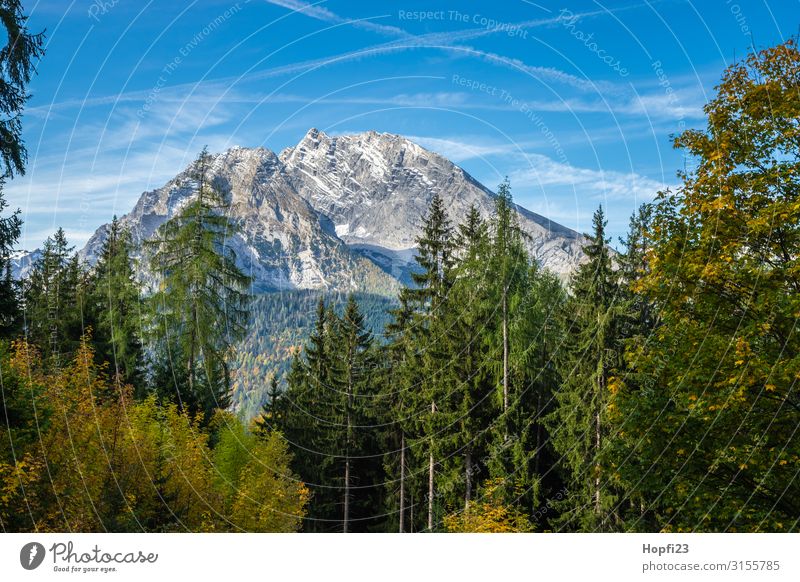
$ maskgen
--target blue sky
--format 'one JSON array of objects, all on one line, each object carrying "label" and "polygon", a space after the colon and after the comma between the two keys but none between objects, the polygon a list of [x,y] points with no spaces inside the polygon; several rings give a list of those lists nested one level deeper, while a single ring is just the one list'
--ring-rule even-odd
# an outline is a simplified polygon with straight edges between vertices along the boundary
[{"label": "blue sky", "polygon": [[25,228],[20,248],[35,248],[60,225],[74,244],[81,246],[98,225],[129,211],[142,192],[160,186],[192,160],[205,143],[215,152],[234,145],[267,147],[277,152],[298,142],[311,126],[336,134],[373,130],[403,134],[446,156],[493,189],[508,174],[516,201],[569,227],[585,231],[598,203],[608,208],[610,234],[623,235],[632,209],[677,181],[674,173],[687,162],[671,146],[670,135],[686,127],[703,127],[702,109],[725,67],[751,49],[781,42],[798,31],[800,1],[697,0],[630,1],[378,2],[275,0],[201,0],[182,2],[117,0],[24,2],[32,30],[47,30],[47,52],[38,69],[23,126],[30,157],[27,174],[6,185],[5,194],[11,205],[23,209]]}]

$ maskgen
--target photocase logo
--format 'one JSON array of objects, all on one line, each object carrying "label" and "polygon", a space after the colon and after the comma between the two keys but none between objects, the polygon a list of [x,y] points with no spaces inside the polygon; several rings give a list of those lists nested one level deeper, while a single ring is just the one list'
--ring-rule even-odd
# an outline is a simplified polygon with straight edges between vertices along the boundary
[{"label": "photocase logo", "polygon": [[23,568],[27,570],[33,570],[40,566],[45,557],[45,549],[43,545],[37,542],[30,542],[23,546],[20,552],[20,562]]}]

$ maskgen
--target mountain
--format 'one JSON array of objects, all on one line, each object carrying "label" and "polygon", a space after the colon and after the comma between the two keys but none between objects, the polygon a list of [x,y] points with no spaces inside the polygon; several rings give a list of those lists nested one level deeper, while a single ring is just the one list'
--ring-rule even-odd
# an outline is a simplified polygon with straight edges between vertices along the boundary
[{"label": "mountain", "polygon": [[[454,223],[462,221],[472,203],[487,218],[493,209],[493,193],[449,160],[401,136],[371,131],[353,135],[331,136],[312,128],[295,147],[287,148],[277,155],[267,149],[234,147],[214,157],[211,172],[213,183],[229,198],[232,216],[241,226],[241,231],[231,242],[241,266],[254,277],[256,291],[308,289],[335,291],[356,291],[392,296],[408,277],[408,269],[413,260],[414,244],[433,193],[440,193]],[[529,234],[528,248],[542,265],[565,279],[581,260],[582,235],[518,206],[521,228]],[[142,194],[134,209],[120,220],[131,230],[136,243],[146,239],[196,193],[188,185],[189,167],[160,188]],[[105,224],[97,230],[81,253],[90,263],[95,260],[109,227]]]},{"label": "mountain", "polygon": [[[214,157],[210,172],[212,182],[226,197],[230,204],[230,214],[242,229],[229,241],[243,270],[253,276],[255,292],[300,289],[351,290],[368,289],[373,292],[392,295],[399,287],[397,281],[383,272],[367,259],[351,251],[337,236],[329,219],[317,211],[291,187],[276,155],[269,150],[234,147]],[[120,219],[123,226],[129,229],[136,244],[152,236],[158,227],[177,213],[196,193],[190,185],[191,166],[160,188],[142,194],[132,211]],[[97,230],[80,253],[91,264],[96,260],[110,227],[107,223]],[[143,278],[147,280],[146,261],[142,261]]]},{"label": "mountain", "polygon": [[[297,193],[334,222],[337,235],[351,248],[361,252],[394,275],[402,278],[403,270],[412,259],[416,236],[420,233],[423,219],[433,194],[439,192],[454,223],[461,222],[466,216],[470,205],[475,205],[485,219],[493,210],[493,193],[449,160],[420,146],[401,136],[371,131],[361,134],[333,137],[312,128],[296,147],[283,150],[280,155],[288,180]],[[530,237],[529,250],[544,266],[564,278],[576,267],[582,255],[582,238],[576,232],[517,205],[521,227]]]},{"label": "mountain", "polygon": [[10,255],[12,278],[19,280],[27,277],[33,265],[42,255],[40,248],[33,251],[21,250],[14,251]]}]

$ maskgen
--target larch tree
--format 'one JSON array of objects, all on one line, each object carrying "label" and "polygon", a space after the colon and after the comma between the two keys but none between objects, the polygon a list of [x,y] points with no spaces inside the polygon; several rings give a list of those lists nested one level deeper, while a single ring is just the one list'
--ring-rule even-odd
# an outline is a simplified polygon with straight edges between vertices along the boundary
[{"label": "larch tree", "polygon": [[157,387],[179,402],[181,407],[210,416],[215,409],[224,409],[227,405],[231,381],[228,359],[230,347],[244,336],[248,315],[250,277],[239,269],[230,241],[237,231],[237,226],[226,214],[229,204],[211,177],[211,156],[205,148],[193,164],[188,180],[196,193],[176,214],[160,227],[146,245],[151,249],[150,268],[158,277],[158,287],[152,295],[155,334],[165,350],[158,356],[183,368],[184,386],[178,385],[174,391],[163,386]]}]

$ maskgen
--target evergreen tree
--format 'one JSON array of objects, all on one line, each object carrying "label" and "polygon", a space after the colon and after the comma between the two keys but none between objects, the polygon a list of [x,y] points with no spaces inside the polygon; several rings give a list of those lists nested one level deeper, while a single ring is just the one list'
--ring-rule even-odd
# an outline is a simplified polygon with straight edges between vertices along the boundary
[{"label": "evergreen tree", "polygon": [[278,383],[277,375],[273,374],[270,380],[270,385],[267,394],[267,400],[262,406],[262,410],[260,415],[256,420],[256,428],[258,433],[262,435],[268,435],[275,431],[279,431],[283,425],[284,412],[283,407],[282,393]]},{"label": "evergreen tree", "polygon": [[27,18],[22,12],[21,2],[17,0],[6,0],[0,4],[0,20],[7,34],[7,40],[0,51],[0,155],[4,169],[0,174],[0,190],[4,179],[13,177],[14,173],[24,174],[27,157],[27,152],[22,138],[21,113],[30,95],[26,89],[35,70],[35,63],[44,53],[44,33],[31,34],[26,25]]},{"label": "evergreen tree", "polygon": [[49,364],[57,367],[69,360],[79,347],[79,340],[87,323],[84,318],[88,281],[76,255],[72,254],[74,247],[69,246],[64,230],[59,228],[53,237],[48,237],[43,246],[41,255],[33,264],[29,275],[23,286],[25,327],[27,340],[40,348],[45,359]]},{"label": "evergreen tree", "polygon": [[143,317],[139,287],[135,279],[131,257],[131,245],[129,233],[121,227],[115,215],[102,247],[95,267],[91,292],[91,307],[95,324],[95,342],[98,359],[111,362],[114,375],[120,382],[134,385],[139,397],[144,396],[143,367],[143,353],[141,335]]},{"label": "evergreen tree", "polygon": [[[510,184],[507,179],[498,187],[489,235],[487,299],[490,310],[487,320],[489,332],[486,336],[487,346],[487,364],[496,393],[499,412],[491,428],[489,473],[497,480],[493,494],[504,494],[510,502],[519,495],[518,491],[530,480],[526,470],[529,452],[524,450],[525,442],[523,432],[530,429],[530,417],[536,413],[524,401],[533,394],[524,385],[525,362],[521,360],[528,352],[528,346],[532,338],[523,335],[519,324],[530,284],[530,263],[524,244],[524,235],[519,225],[517,212],[512,199]],[[526,349],[525,353],[512,350],[517,345]]]},{"label": "evergreen tree", "polygon": [[[453,252],[453,230],[440,195],[434,194],[420,235],[417,239],[416,269],[411,273],[415,288],[406,288],[401,293],[401,298],[412,310],[411,324],[421,371],[419,383],[413,393],[417,423],[414,442],[415,458],[426,460],[427,485],[425,489],[426,517],[424,528],[431,532],[435,529],[436,481],[436,456],[447,448],[444,435],[452,409],[449,400],[452,346],[446,330],[446,300],[452,284]],[[439,454],[440,460],[444,460],[444,454]]]},{"label": "evergreen tree", "polygon": [[413,312],[409,304],[407,295],[401,295],[399,306],[391,311],[393,318],[384,329],[385,343],[380,349],[382,355],[381,360],[385,365],[377,370],[376,379],[381,387],[378,403],[381,414],[380,423],[384,428],[381,434],[381,442],[384,452],[384,469],[386,490],[385,501],[389,531],[413,532],[409,509],[413,477],[409,470],[415,466],[408,440],[415,434],[413,391],[419,381],[417,361],[411,324]]},{"label": "evergreen tree", "polygon": [[[12,276],[11,253],[20,235],[22,222],[20,218],[20,211],[18,210],[7,217],[0,216],[0,339],[9,339],[18,334],[21,328],[21,323],[19,299],[19,286]],[[7,205],[2,193],[2,184],[0,184],[0,214],[6,209]]]},{"label": "evergreen tree", "polygon": [[339,378],[334,370],[333,347],[336,316],[326,306],[324,298],[320,297],[317,307],[315,327],[303,349],[295,355],[287,380],[287,389],[282,397],[284,414],[280,427],[294,453],[293,467],[312,492],[305,531],[324,532],[341,530],[342,516],[341,476],[341,438],[343,422],[342,399],[343,392],[338,384]]},{"label": "evergreen tree", "polygon": [[353,519],[357,520],[355,527],[363,530],[380,506],[382,468],[380,452],[377,448],[378,436],[374,423],[376,419],[375,406],[377,393],[372,384],[375,361],[372,334],[364,327],[364,319],[352,294],[346,306],[343,316],[337,322],[334,345],[336,349],[337,371],[341,376],[339,384],[343,390],[344,427],[342,448],[343,464],[343,529],[345,533],[354,529]]},{"label": "evergreen tree", "polygon": [[560,507],[559,527],[583,531],[608,530],[616,526],[611,510],[615,501],[609,483],[611,478],[602,461],[604,437],[609,431],[606,421],[610,381],[620,366],[621,352],[619,337],[619,289],[605,232],[606,220],[601,206],[593,215],[593,233],[583,248],[588,260],[578,268],[571,281],[571,295],[566,304],[566,334],[573,338],[563,351],[559,365],[563,382],[555,394],[556,405],[548,420],[553,446],[558,455],[569,497]]},{"label": "evergreen tree", "polygon": [[455,384],[454,396],[456,413],[454,452],[463,462],[459,474],[452,477],[456,495],[451,500],[450,511],[458,508],[455,497],[459,498],[461,507],[466,511],[477,490],[479,476],[485,473],[492,424],[497,416],[498,407],[493,397],[495,389],[491,372],[488,331],[492,312],[489,296],[492,274],[488,271],[490,246],[488,226],[481,218],[475,206],[471,206],[465,222],[458,226],[455,242],[457,260],[454,270],[454,281],[449,298],[449,330],[454,346],[453,360]]},{"label": "evergreen tree", "polygon": [[152,297],[155,333],[162,350],[158,357],[184,369],[175,376],[175,380],[186,379],[165,395],[178,401],[181,407],[210,416],[214,410],[226,408],[231,384],[228,360],[230,347],[243,337],[248,316],[249,295],[246,291],[251,279],[237,267],[235,253],[227,242],[236,232],[236,226],[225,214],[229,206],[210,176],[211,156],[204,148],[193,165],[189,180],[197,194],[175,216],[162,225],[148,245],[153,251],[150,263],[152,271],[158,275],[160,285]]}]

